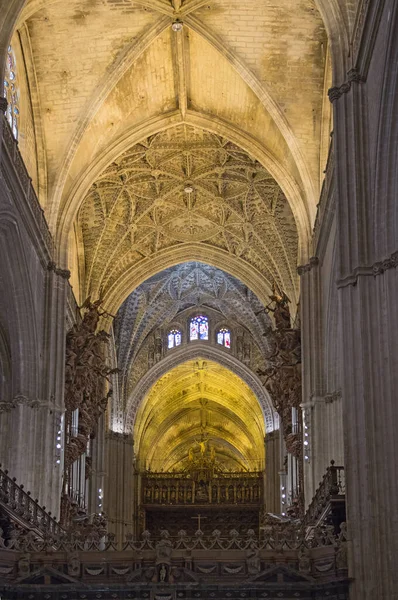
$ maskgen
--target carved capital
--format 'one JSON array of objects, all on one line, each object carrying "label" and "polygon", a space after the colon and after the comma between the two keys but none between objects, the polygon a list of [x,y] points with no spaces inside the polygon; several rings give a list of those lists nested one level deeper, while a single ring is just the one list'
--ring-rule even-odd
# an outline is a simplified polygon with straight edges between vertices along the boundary
[{"label": "carved capital", "polygon": [[49,262],[47,266],[47,270],[49,271],[53,271],[56,275],[68,280],[71,276],[71,272],[67,269],[61,269],[57,267],[55,262]]},{"label": "carved capital", "polygon": [[308,272],[309,272],[315,267],[319,265],[319,258],[315,256],[316,257],[311,257],[309,263],[305,265],[299,266],[297,269],[298,275],[301,276]]},{"label": "carved capital", "polygon": [[0,404],[0,413],[7,412],[9,412],[19,404],[13,400],[9,402],[5,401],[1,401]]},{"label": "carved capital", "polygon": [[17,394],[12,400],[8,402],[4,401],[0,402],[0,412],[9,412],[18,406],[22,405],[27,406],[31,408],[40,408],[40,401],[36,399],[34,400],[30,399],[26,396],[22,394]]},{"label": "carved capital", "polygon": [[342,84],[343,85],[333,87],[328,90],[328,94],[330,102],[332,103],[339,99],[342,96],[350,91],[353,83],[362,83],[365,79],[359,72],[356,68],[354,68],[347,72],[347,81]]},{"label": "carved capital", "polygon": [[359,267],[355,268],[353,272],[349,275],[337,281],[338,288],[346,287],[350,285],[356,285],[360,276],[371,276],[375,277],[381,275],[385,272],[391,269],[397,268],[398,264],[398,251],[396,251],[387,258],[382,261],[377,261],[371,266]]},{"label": "carved capital", "polygon": [[324,399],[326,404],[330,404],[340,399],[341,399],[342,395],[341,390],[337,390],[337,391],[332,392],[325,395]]}]

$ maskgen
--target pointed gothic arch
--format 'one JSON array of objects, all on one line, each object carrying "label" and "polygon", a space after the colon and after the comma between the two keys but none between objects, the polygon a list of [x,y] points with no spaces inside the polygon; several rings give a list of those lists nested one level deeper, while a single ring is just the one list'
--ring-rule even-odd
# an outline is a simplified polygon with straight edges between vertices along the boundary
[{"label": "pointed gothic arch", "polygon": [[[145,396],[158,379],[177,366],[190,360],[205,359],[213,361],[230,370],[243,380],[254,392],[260,404],[264,419],[266,432],[271,432],[279,427],[279,421],[273,406],[270,396],[258,377],[245,365],[235,357],[224,352],[216,347],[192,344],[178,349],[168,355],[151,368],[142,378],[127,401],[127,405],[124,410],[125,420],[125,433],[133,431],[137,411]],[[113,412],[119,412],[121,407],[113,407]],[[112,428],[112,416],[111,418],[111,430]]]}]

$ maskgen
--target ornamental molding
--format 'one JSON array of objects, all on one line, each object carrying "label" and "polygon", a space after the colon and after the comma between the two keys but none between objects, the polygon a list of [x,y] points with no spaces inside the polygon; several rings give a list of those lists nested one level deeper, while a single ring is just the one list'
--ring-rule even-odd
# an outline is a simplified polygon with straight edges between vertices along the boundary
[{"label": "ornamental molding", "polygon": [[10,401],[0,401],[0,413],[9,412],[19,406],[26,406],[30,408],[37,409],[42,405],[40,401],[36,399],[30,399],[26,396],[22,394],[18,394]]},{"label": "ornamental molding", "polygon": [[343,288],[351,285],[355,286],[357,284],[359,277],[367,276],[367,277],[371,276],[375,277],[381,275],[385,272],[398,266],[398,251],[396,251],[383,261],[376,261],[372,266],[358,267],[349,275],[338,280],[337,285],[338,288]]},{"label": "ornamental molding", "polygon": [[315,256],[311,257],[308,264],[300,266],[297,269],[298,275],[301,276],[311,271],[311,270],[319,265],[319,258]]},{"label": "ornamental molding", "polygon": [[347,81],[342,84],[338,86],[333,87],[328,90],[328,96],[331,103],[333,103],[345,94],[350,91],[353,83],[363,83],[365,80],[364,76],[355,68],[352,69],[347,72]]}]

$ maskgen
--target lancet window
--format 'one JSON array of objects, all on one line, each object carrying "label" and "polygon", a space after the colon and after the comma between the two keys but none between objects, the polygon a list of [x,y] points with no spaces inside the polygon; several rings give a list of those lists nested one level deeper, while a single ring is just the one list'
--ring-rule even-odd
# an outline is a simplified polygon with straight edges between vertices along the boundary
[{"label": "lancet window", "polygon": [[201,315],[197,315],[191,319],[190,324],[190,341],[199,340],[208,340],[209,329],[208,322],[208,317]]},{"label": "lancet window", "polygon": [[181,345],[182,339],[182,332],[177,329],[171,329],[168,335],[168,348],[170,349],[178,346]]},{"label": "lancet window", "polygon": [[229,329],[225,328],[221,328],[217,333],[217,343],[227,348],[230,348],[231,342],[231,333]]},{"label": "lancet window", "polygon": [[15,59],[13,51],[10,45],[7,52],[7,58],[4,83],[4,96],[7,101],[7,105],[6,116],[12,130],[15,139],[18,139],[19,123],[19,90],[18,85]]}]

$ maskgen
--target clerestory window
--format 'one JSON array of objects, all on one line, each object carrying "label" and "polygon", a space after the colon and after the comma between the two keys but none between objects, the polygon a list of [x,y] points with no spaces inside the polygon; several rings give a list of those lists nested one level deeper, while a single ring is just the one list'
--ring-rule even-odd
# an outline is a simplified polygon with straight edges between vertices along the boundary
[{"label": "clerestory window", "polygon": [[197,315],[191,319],[190,324],[190,341],[199,340],[208,340],[209,327],[208,326],[208,317],[201,315]]},{"label": "clerestory window", "polygon": [[182,332],[177,329],[172,329],[168,334],[168,348],[170,349],[178,346],[181,345],[182,337]]},{"label": "clerestory window", "polygon": [[227,348],[230,348],[231,342],[231,333],[229,329],[225,328],[221,328],[217,333],[217,343]]}]

